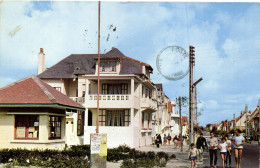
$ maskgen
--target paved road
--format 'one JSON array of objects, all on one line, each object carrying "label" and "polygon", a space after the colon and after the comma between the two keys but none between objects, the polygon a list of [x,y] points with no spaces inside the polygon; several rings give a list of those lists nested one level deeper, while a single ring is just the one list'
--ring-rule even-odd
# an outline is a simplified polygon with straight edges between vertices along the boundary
[{"label": "paved road", "polygon": [[[260,167],[259,163],[259,146],[255,144],[245,144],[244,147],[242,155],[242,159],[241,168],[258,168]],[[209,158],[209,154],[206,150],[204,153],[204,161],[202,166],[198,166],[200,167],[205,168],[210,168]],[[217,167],[220,168],[222,167],[222,161],[219,152],[218,155]],[[233,155],[231,159],[232,159],[232,168],[235,168],[235,160],[233,151],[232,150],[232,155]]]}]

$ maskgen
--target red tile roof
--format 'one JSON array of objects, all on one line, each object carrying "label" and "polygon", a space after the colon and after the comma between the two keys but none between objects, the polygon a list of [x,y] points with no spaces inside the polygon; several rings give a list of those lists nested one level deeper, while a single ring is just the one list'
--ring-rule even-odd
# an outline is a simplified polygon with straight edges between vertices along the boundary
[{"label": "red tile roof", "polygon": [[172,112],[171,101],[168,101],[168,112]]},{"label": "red tile roof", "polygon": [[259,117],[259,110],[258,112],[257,107],[251,115],[250,123],[251,122],[255,120],[253,119]]},{"label": "red tile roof", "polygon": [[0,89],[0,104],[55,104],[62,105],[84,109],[84,107],[72,100],[70,98],[56,90],[56,89],[47,84],[38,78],[34,76],[31,76],[26,78]]},{"label": "red tile roof", "polygon": [[182,116],[182,125],[187,125],[188,120],[187,117],[188,116]]}]

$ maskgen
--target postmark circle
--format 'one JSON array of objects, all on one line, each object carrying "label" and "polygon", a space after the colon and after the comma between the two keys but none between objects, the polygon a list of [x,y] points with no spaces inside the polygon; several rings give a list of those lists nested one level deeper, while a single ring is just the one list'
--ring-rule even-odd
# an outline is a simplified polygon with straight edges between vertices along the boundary
[{"label": "postmark circle", "polygon": [[183,48],[179,46],[168,46],[161,50],[157,56],[156,61],[156,63],[157,69],[162,76],[168,80],[173,80],[173,81],[182,79],[183,78],[189,73],[189,56],[187,51]]}]

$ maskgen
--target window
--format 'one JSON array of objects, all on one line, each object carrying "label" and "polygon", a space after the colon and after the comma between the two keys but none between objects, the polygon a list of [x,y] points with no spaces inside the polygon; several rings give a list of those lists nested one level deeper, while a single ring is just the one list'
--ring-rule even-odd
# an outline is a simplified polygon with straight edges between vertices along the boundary
[{"label": "window", "polygon": [[49,139],[60,139],[61,137],[61,117],[59,116],[50,116],[49,119],[49,129],[50,133],[49,135]]},{"label": "window", "polygon": [[102,84],[102,94],[107,94],[107,84]]},{"label": "window", "polygon": [[99,125],[102,126],[106,126],[106,110],[100,110],[99,113]]},{"label": "window", "polygon": [[126,84],[122,84],[122,94],[128,94],[128,85]]},{"label": "window", "polygon": [[145,98],[147,98],[149,93],[148,94],[148,89],[146,89],[145,96]]},{"label": "window", "polygon": [[88,89],[90,95],[91,93],[91,84],[89,84],[89,91]]},{"label": "window", "polygon": [[15,139],[38,139],[39,137],[39,115],[16,115],[15,118]]},{"label": "window", "polygon": [[84,111],[78,111],[78,115],[77,128],[77,135],[80,136],[84,134],[84,118],[85,114]]},{"label": "window", "polygon": [[57,91],[61,92],[61,87],[54,87]]},{"label": "window", "polygon": [[142,112],[142,128],[144,128],[144,112]]},{"label": "window", "polygon": [[144,97],[144,93],[145,91],[144,86],[142,86],[142,97]]},{"label": "window", "polygon": [[102,84],[102,94],[128,94],[128,84],[125,83],[121,84],[109,84],[106,83]]},{"label": "window", "polygon": [[150,122],[151,124],[151,115],[152,114],[148,113],[148,129],[151,129],[150,124],[151,126]]},{"label": "window", "polygon": [[82,97],[85,97],[85,93],[87,92],[83,91],[82,92]]},{"label": "window", "polygon": [[100,71],[103,72],[116,72],[116,61],[101,61],[100,64]]},{"label": "window", "polygon": [[130,115],[129,110],[100,110],[99,116],[99,120],[100,126],[129,126],[130,122]]},{"label": "window", "polygon": [[86,91],[86,84],[82,84],[82,97],[85,97]]}]

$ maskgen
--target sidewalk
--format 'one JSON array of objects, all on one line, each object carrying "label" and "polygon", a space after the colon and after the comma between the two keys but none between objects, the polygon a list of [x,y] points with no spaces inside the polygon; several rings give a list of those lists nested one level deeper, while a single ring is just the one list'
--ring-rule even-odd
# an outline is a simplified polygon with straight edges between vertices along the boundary
[{"label": "sidewalk", "polygon": [[[166,152],[170,157],[173,153],[174,154],[176,155],[176,159],[172,159],[167,162],[166,167],[167,168],[186,168],[190,167],[190,162],[191,161],[187,160],[188,154],[188,147],[187,145],[183,146],[183,152],[181,152],[179,148],[175,150],[173,145],[167,146],[169,145],[163,145],[158,148],[155,146],[149,145],[151,146],[145,146],[138,148],[134,148],[137,150],[146,152],[151,151],[158,153],[156,152]],[[118,168],[120,167],[120,163],[114,163],[108,162],[107,164],[107,168]],[[202,166],[202,162],[198,162],[197,164],[198,168],[201,164]]]},{"label": "sidewalk", "polygon": [[[156,148],[155,146],[145,146],[140,148],[136,148],[136,150],[145,151],[152,151],[157,152],[162,151],[168,153],[169,157],[170,156],[173,154],[177,155],[176,156],[176,159],[172,159],[167,162],[166,167],[167,168],[183,168],[190,167],[190,162],[191,161],[187,160],[188,154],[188,145],[183,146],[183,152],[181,152],[179,148],[175,150],[173,145],[167,146],[169,145],[162,145],[164,146],[160,146],[160,148]],[[199,166],[203,163],[199,162],[198,161],[197,166]]]}]

